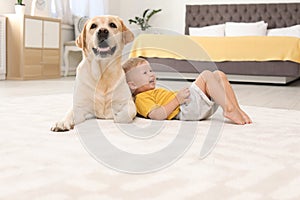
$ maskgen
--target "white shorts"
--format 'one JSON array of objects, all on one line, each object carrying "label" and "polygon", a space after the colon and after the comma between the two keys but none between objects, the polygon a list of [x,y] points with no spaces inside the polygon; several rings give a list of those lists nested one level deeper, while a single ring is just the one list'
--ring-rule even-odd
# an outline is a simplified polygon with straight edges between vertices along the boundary
[{"label": "white shorts", "polygon": [[177,114],[176,119],[188,121],[195,121],[202,120],[208,118],[212,115],[214,114],[218,107],[218,106],[215,102],[211,101],[197,85],[193,82],[190,87],[190,102],[185,104],[180,105],[180,111],[178,115]]}]

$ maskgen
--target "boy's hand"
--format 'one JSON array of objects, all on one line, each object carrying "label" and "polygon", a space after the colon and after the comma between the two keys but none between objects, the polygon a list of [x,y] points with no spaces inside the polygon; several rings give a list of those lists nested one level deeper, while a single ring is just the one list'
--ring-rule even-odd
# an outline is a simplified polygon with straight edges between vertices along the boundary
[{"label": "boy's hand", "polygon": [[188,103],[190,101],[189,96],[190,96],[190,92],[188,88],[184,88],[180,90],[179,90],[177,94],[176,93],[176,98],[178,102],[180,105],[186,103]]}]

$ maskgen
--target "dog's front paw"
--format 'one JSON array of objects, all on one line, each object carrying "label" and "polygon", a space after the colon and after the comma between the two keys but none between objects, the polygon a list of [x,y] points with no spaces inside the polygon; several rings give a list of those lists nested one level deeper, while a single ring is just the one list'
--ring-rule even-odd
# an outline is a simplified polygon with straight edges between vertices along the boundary
[{"label": "dog's front paw", "polygon": [[114,120],[115,123],[131,123],[133,120],[134,119],[129,117],[125,117],[119,118],[121,117],[115,117]]},{"label": "dog's front paw", "polygon": [[134,106],[134,109],[130,110],[126,110],[126,109],[120,112],[114,114],[114,122],[117,123],[131,123],[134,119],[136,115],[136,111]]},{"label": "dog's front paw", "polygon": [[51,127],[51,131],[56,132],[61,132],[68,131],[74,128],[74,123],[71,121],[61,121],[56,123],[55,124],[55,125]]}]

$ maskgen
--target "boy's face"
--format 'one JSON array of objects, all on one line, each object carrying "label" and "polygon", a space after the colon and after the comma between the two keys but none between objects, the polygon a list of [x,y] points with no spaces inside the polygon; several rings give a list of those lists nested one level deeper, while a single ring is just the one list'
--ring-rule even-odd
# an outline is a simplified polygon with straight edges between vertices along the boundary
[{"label": "boy's face", "polygon": [[155,89],[156,83],[156,77],[149,63],[147,62],[143,62],[136,67],[132,69],[128,72],[126,74],[128,79],[128,83],[131,89],[134,90],[139,90],[139,92],[142,92],[147,91],[153,89]]}]

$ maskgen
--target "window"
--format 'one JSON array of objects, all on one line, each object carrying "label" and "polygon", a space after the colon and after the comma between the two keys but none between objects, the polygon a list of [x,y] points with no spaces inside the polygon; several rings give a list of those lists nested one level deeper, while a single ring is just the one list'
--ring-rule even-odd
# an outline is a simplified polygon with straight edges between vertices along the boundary
[{"label": "window", "polygon": [[56,0],[52,0],[51,10],[53,18],[54,17],[61,18],[63,23],[69,24],[73,24],[73,15],[81,16],[85,16],[92,17],[98,15],[102,15],[106,13],[108,1],[104,0]]}]

